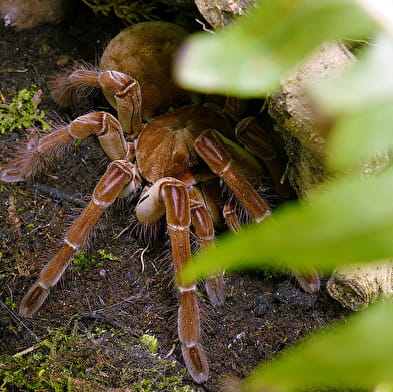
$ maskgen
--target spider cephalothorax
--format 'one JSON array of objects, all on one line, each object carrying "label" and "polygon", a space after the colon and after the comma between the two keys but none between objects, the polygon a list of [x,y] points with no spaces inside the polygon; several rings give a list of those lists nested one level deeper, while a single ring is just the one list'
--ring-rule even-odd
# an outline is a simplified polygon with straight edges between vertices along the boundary
[{"label": "spider cephalothorax", "polygon": [[[22,181],[33,176],[59,157],[74,140],[95,134],[111,162],[95,188],[90,202],[68,231],[57,255],[43,268],[37,281],[23,298],[19,313],[26,316],[34,314],[46,299],[50,288],[58,282],[75,253],[83,244],[102,213],[118,198],[136,194],[141,191],[135,213],[137,220],[144,225],[152,225],[164,216],[170,239],[176,284],[179,294],[178,333],[184,359],[189,372],[195,381],[202,382],[208,378],[208,364],[201,342],[200,314],[196,294],[196,283],[185,284],[178,273],[191,258],[190,229],[201,247],[210,246],[214,243],[216,223],[223,220],[232,231],[238,231],[240,227],[234,201],[235,196],[252,220],[259,222],[270,216],[270,209],[251,184],[264,173],[263,164],[256,157],[267,160],[267,166],[277,171],[275,153],[258,124],[251,118],[244,119],[234,128],[220,111],[193,103],[193,95],[177,87],[173,82],[170,71],[174,52],[186,34],[184,30],[172,24],[160,22],[150,22],[135,25],[121,33],[110,42],[101,59],[100,70],[80,68],[52,84],[53,96],[63,105],[72,98],[72,92],[84,87],[101,87],[107,99],[118,113],[118,120],[107,112],[93,112],[79,117],[70,123],[39,139],[31,140],[20,157],[0,174],[0,179],[9,182]],[[216,306],[225,300],[222,274],[208,278],[206,285],[209,300]],[[316,276],[308,280],[303,277],[299,281],[312,292],[319,285]],[[231,192],[216,192],[221,181]],[[238,138],[256,155],[249,152],[237,143]],[[172,110],[167,109],[176,104],[181,106]]]}]

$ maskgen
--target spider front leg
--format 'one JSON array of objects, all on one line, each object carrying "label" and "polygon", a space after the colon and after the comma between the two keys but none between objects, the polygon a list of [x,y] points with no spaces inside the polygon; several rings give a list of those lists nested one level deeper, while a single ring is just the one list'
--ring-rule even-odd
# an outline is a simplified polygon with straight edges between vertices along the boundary
[{"label": "spider front leg", "polygon": [[[253,220],[258,223],[271,215],[270,209],[265,201],[259,196],[246,177],[244,173],[236,161],[242,161],[247,164],[247,153],[244,149],[241,154],[231,150],[231,142],[214,130],[205,130],[195,141],[195,148],[197,152],[216,175],[223,179],[233,192]],[[319,276],[315,270],[309,271],[295,271],[295,276],[303,289],[310,293],[314,293],[318,291],[320,286]]]},{"label": "spider front leg", "polygon": [[58,78],[50,83],[51,94],[53,99],[62,106],[68,106],[72,103],[73,92],[79,92],[90,88],[101,88],[105,97],[108,101],[117,111],[119,120],[125,132],[135,138],[141,129],[142,125],[142,110],[141,108],[142,98],[140,86],[138,81],[132,77],[119,71],[99,71],[86,68],[80,68],[71,73],[70,75]]},{"label": "spider front leg", "polygon": [[127,185],[131,182],[135,182],[134,188],[138,187],[139,177],[135,177],[135,170],[134,165],[125,160],[118,160],[111,163],[95,188],[93,194],[92,199],[81,214],[72,225],[65,236],[63,244],[58,252],[47,265],[43,268],[37,281],[30,289],[24,297],[21,304],[19,312],[24,316],[31,316],[38,310],[45,300],[49,293],[49,289],[57,283],[67,268],[75,252],[82,246],[96,222],[102,214],[116,199]]},{"label": "spider front leg", "polygon": [[165,214],[171,243],[175,276],[175,280],[179,293],[178,328],[178,334],[182,347],[182,353],[187,369],[194,380],[199,383],[206,381],[208,377],[209,367],[203,348],[200,342],[201,329],[200,324],[200,311],[196,296],[196,283],[186,285],[182,280],[179,273],[191,258],[190,233],[191,214],[190,209],[190,199],[186,186],[183,182],[168,176],[156,182],[144,195],[136,208],[137,219],[144,224],[152,224]]},{"label": "spider front leg", "polygon": [[50,133],[40,138],[34,138],[28,142],[25,148],[8,168],[0,172],[0,180],[7,182],[17,182],[27,180],[49,167],[66,153],[67,149],[72,146],[75,140],[80,139],[84,139],[93,134],[97,135],[99,141],[106,154],[111,160],[126,159],[131,160],[133,152],[132,143],[127,143],[124,137],[121,125],[117,119],[109,113],[103,112],[93,112],[77,118],[67,125],[57,129]]}]

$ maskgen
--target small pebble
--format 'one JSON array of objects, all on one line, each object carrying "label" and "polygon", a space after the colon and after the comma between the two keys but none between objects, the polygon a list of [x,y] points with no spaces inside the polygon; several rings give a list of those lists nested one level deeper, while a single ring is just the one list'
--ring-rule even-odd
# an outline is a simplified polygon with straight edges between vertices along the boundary
[{"label": "small pebble", "polygon": [[105,269],[101,269],[99,272],[100,277],[104,277],[102,278],[106,277],[106,270]]},{"label": "small pebble", "polygon": [[274,294],[275,299],[284,304],[293,306],[300,307],[307,309],[312,307],[315,303],[318,295],[314,295],[306,293],[292,285],[289,281],[287,281],[280,284]]},{"label": "small pebble", "polygon": [[233,342],[235,342],[239,340],[244,339],[246,337],[246,333],[244,331],[240,333],[239,333],[233,338]]},{"label": "small pebble", "polygon": [[269,308],[269,297],[263,294],[257,298],[255,302],[254,310],[254,315],[257,317],[261,317],[265,315]]}]

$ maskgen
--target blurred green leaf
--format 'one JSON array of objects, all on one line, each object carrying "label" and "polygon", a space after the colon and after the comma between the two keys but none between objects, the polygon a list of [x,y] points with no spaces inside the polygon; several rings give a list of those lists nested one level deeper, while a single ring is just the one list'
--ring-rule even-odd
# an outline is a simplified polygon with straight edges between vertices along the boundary
[{"label": "blurred green leaf", "polygon": [[393,62],[393,40],[389,37],[381,34],[375,40],[371,41],[362,53],[358,57],[359,61],[354,62],[354,66],[334,77],[320,80],[313,85],[311,91],[312,95],[317,99],[318,103],[331,113],[344,115],[357,110],[362,110],[366,106],[379,104],[387,99],[391,99],[393,95],[393,76],[391,71]]},{"label": "blurred green leaf", "polygon": [[[334,180],[309,196],[306,202],[288,204],[277,210],[271,219],[245,229],[238,237],[230,233],[219,241],[216,248],[200,252],[182,273],[186,279],[216,274],[224,270],[271,267],[305,270],[314,267],[325,272],[341,264],[372,261],[393,257],[393,166],[372,177],[360,178],[358,174]],[[183,49],[178,60],[177,78],[186,87],[209,93],[221,93],[248,97],[265,95],[278,88],[280,84],[313,49],[323,42],[339,38],[363,38],[376,31],[372,18],[389,33],[393,32],[391,1],[350,0],[264,0],[251,14],[229,29],[215,35],[201,34],[193,37]],[[393,381],[393,303],[377,304],[350,320],[322,333],[317,334],[268,363],[260,366],[244,383],[244,391],[278,392],[330,387],[371,389],[380,383],[385,388],[391,388]],[[322,108],[336,120],[329,144],[329,157],[335,167],[346,170],[392,147],[393,107],[393,44],[390,38],[381,36],[365,53],[356,64],[342,76],[334,80],[326,80],[311,88],[311,95],[317,98]]]},{"label": "blurred green leaf", "polygon": [[368,179],[352,178],[344,178],[325,187],[311,196],[307,203],[286,205],[276,211],[271,219],[246,229],[238,236],[230,234],[221,239],[215,248],[199,254],[194,258],[194,263],[188,265],[183,272],[186,279],[191,279],[192,275],[203,276],[214,274],[224,270],[235,270],[267,266],[308,268],[313,267],[322,270],[330,270],[337,265],[381,259],[393,256],[393,205],[392,201],[393,189],[393,168],[389,168],[379,175]]},{"label": "blurred green leaf", "polygon": [[281,80],[286,76],[316,47],[325,41],[340,38],[357,38],[365,36],[374,30],[374,23],[355,2],[348,0],[263,0],[248,16],[243,18],[230,29],[216,34],[201,33],[193,36],[183,48],[178,58],[176,73],[178,82],[185,87],[209,93],[221,93],[242,96],[262,96],[278,88]]},{"label": "blurred green leaf", "polygon": [[244,390],[248,392],[261,391],[272,391],[277,392],[286,391],[305,390],[311,387],[372,388],[381,382],[393,382],[393,304],[389,302],[374,305],[346,322],[312,336],[296,347],[289,350],[267,364],[260,365],[246,381]]},{"label": "blurred green leaf", "polygon": [[384,153],[392,150],[393,144],[393,95],[390,100],[381,101],[379,105],[366,107],[361,111],[357,111],[338,118],[328,142],[329,160],[330,165],[335,169],[344,170],[357,166],[374,157],[379,153]]},{"label": "blurred green leaf", "polygon": [[393,66],[393,39],[381,35],[366,51],[356,64],[345,72],[336,77],[321,80],[310,87],[311,94],[320,106],[331,115],[336,117],[335,125],[330,135],[328,149],[330,162],[335,169],[351,167],[371,158],[380,152],[393,149],[393,75],[391,71]]}]

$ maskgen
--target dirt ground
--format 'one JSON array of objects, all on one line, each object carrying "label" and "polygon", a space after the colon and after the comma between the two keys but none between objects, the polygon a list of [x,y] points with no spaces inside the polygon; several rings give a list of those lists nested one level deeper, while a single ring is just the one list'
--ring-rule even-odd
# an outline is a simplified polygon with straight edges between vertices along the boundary
[{"label": "dirt ground", "polygon": [[[101,222],[89,249],[89,254],[97,255],[99,249],[116,256],[120,261],[108,259],[90,266],[85,272],[72,268],[54,289],[38,314],[31,319],[21,319],[17,314],[17,308],[23,295],[36,278],[41,268],[59,246],[65,229],[80,211],[82,205],[88,198],[105,167],[102,163],[104,156],[94,138],[85,141],[51,172],[40,176],[31,183],[0,184],[0,234],[1,248],[0,271],[0,354],[12,355],[32,346],[47,335],[48,331],[68,324],[70,319],[77,319],[79,331],[90,331],[98,326],[121,332],[128,336],[154,335],[158,340],[158,353],[178,362],[180,368],[184,367],[176,332],[176,294],[172,284],[170,269],[160,261],[169,250],[165,237],[158,248],[145,250],[128,229],[132,208],[113,208]],[[307,334],[346,314],[345,310],[326,294],[324,279],[320,293],[312,296],[302,292],[294,279],[286,274],[271,274],[260,271],[226,275],[227,299],[223,308],[215,309],[209,305],[205,295],[201,292],[204,314],[204,343],[210,363],[210,379],[202,386],[196,386],[188,376],[184,374],[184,382],[196,390],[214,392],[219,390],[220,380],[228,374],[244,377],[261,361],[266,361]],[[87,104],[68,111],[60,110],[51,100],[47,87],[48,80],[54,75],[61,73],[74,61],[83,60],[94,62],[105,44],[124,25],[109,18],[94,16],[87,8],[76,12],[72,21],[58,25],[45,25],[29,31],[15,32],[12,28],[0,27],[0,92],[8,103],[17,91],[35,84],[43,91],[40,108],[48,112],[48,119],[68,121],[90,109],[110,109],[99,96]],[[0,169],[9,162],[19,142],[25,140],[28,130],[20,130],[0,136]],[[119,358],[113,360],[116,365],[107,368],[109,386],[123,390],[116,382],[116,374],[122,365]]]}]

